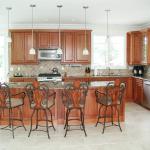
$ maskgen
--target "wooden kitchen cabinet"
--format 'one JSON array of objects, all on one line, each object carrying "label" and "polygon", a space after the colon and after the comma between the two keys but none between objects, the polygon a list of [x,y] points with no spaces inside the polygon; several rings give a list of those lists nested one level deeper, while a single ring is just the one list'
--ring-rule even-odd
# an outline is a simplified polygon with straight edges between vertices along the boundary
[{"label": "wooden kitchen cabinet", "polygon": [[134,86],[133,87],[134,101],[136,103],[140,105],[142,105],[143,97],[143,79],[135,78],[134,77],[133,84]]},{"label": "wooden kitchen cabinet", "polygon": [[71,64],[75,63],[80,64],[90,64],[91,60],[91,31],[87,31],[87,37],[86,35],[87,41],[86,39],[87,43],[87,48],[89,51],[89,55],[85,56],[84,54],[83,56],[83,48],[85,48],[85,34],[83,33],[86,33],[82,30],[83,31],[76,31],[66,32],[68,31],[63,32],[62,43],[63,52],[63,56],[62,63],[66,64],[71,63]]},{"label": "wooden kitchen cabinet", "polygon": [[148,39],[147,43],[148,41],[147,46],[147,64],[150,64],[150,29],[148,29],[147,32],[147,41]]},{"label": "wooden kitchen cabinet", "polygon": [[49,49],[47,48],[55,49],[59,47],[59,37],[58,32],[38,32],[38,37],[37,35],[38,43],[38,48],[41,49]]},{"label": "wooden kitchen cabinet", "polygon": [[74,40],[75,36],[74,38],[75,33],[73,32],[64,32],[62,35],[63,39],[62,37],[62,45],[61,43],[63,51],[62,63],[74,63],[75,61],[74,57],[75,53],[75,45]]},{"label": "wooden kitchen cabinet", "polygon": [[80,63],[90,63],[91,61],[91,32],[89,31],[86,32],[87,33],[86,36],[86,46],[89,51],[89,55],[83,55],[83,50],[85,47],[85,35],[85,31],[79,31],[75,33],[75,62]]},{"label": "wooden kitchen cabinet", "polygon": [[11,33],[12,40],[11,51],[11,63],[14,64],[23,64],[24,62],[24,48],[25,42],[24,37],[24,33],[16,32],[15,33]]},{"label": "wooden kitchen cabinet", "polygon": [[142,33],[139,31],[135,31],[127,33],[127,63],[130,65],[138,65],[142,63]]},{"label": "wooden kitchen cabinet", "polygon": [[[32,33],[30,32],[25,32],[21,31],[23,32],[13,32],[11,33],[12,37],[11,54],[11,64],[36,64],[38,63],[37,56],[37,52],[36,55],[33,55],[29,54],[29,51],[32,46]],[[34,48],[36,48],[36,33],[34,33]]]}]

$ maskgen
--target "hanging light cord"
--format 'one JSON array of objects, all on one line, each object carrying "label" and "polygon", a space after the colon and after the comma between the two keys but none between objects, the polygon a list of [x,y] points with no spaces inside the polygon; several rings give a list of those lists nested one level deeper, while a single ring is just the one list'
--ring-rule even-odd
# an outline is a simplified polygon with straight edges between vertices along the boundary
[{"label": "hanging light cord", "polygon": [[82,7],[85,9],[85,38],[84,36],[85,40],[85,49],[86,47],[86,41],[87,43],[86,34],[86,28],[87,30],[86,21],[86,12],[87,14],[86,9],[89,7],[87,6]]},{"label": "hanging light cord", "polygon": [[36,7],[36,5],[35,4],[31,4],[30,6],[32,9],[32,19],[31,17],[32,21],[32,49],[34,45],[33,44],[33,14],[34,16],[33,11],[34,7]]},{"label": "hanging light cord", "polygon": [[107,19],[107,31],[106,29],[107,33],[107,38],[109,38],[109,24],[108,20],[109,18],[109,14],[110,10],[108,9],[106,10],[104,11],[106,11]]},{"label": "hanging light cord", "polygon": [[13,8],[10,7],[5,8],[7,9],[8,13],[8,19],[7,17],[8,21],[7,19],[8,23],[7,25],[8,31],[8,35],[9,33],[10,21],[10,10]]},{"label": "hanging light cord", "polygon": [[8,7],[8,33],[9,31],[9,25],[10,13],[10,9]]},{"label": "hanging light cord", "polygon": [[60,10],[61,6],[59,6],[59,49],[61,45],[60,44],[60,20],[61,22],[60,17]]},{"label": "hanging light cord", "polygon": [[35,7],[35,5],[31,5],[32,9],[32,49],[33,47],[33,7]]}]

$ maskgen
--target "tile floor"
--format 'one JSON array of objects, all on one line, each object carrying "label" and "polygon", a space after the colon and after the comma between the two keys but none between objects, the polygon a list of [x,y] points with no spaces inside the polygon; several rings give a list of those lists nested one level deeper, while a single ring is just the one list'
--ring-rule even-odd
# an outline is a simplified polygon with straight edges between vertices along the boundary
[{"label": "tile floor", "polygon": [[85,137],[83,132],[79,131],[74,131],[68,132],[67,138],[63,138],[64,134],[63,126],[56,126],[57,131],[55,133],[51,128],[50,131],[51,138],[50,140],[48,139],[46,134],[42,132],[32,132],[32,133],[29,139],[27,136],[28,134],[27,130],[26,132],[21,128],[16,130],[15,133],[15,139],[13,139],[11,133],[8,131],[0,130],[0,150],[27,150],[25,149],[32,150],[81,150],[79,149],[86,150],[150,150],[150,111],[147,110],[134,103],[127,103],[126,106],[126,119],[125,123],[121,123],[122,128],[123,132],[121,133],[118,127],[114,127],[106,128],[105,133],[101,135],[102,127],[100,124],[97,128],[92,125],[87,125],[86,128],[88,136],[86,137]]}]

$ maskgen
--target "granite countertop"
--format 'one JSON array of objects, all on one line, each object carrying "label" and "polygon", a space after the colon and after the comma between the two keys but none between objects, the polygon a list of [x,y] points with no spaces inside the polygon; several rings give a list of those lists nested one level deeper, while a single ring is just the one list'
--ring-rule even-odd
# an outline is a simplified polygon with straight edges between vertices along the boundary
[{"label": "granite countertop", "polygon": [[[73,82],[40,82],[40,84],[46,84],[49,88],[50,89],[63,89],[66,84],[71,83]],[[104,87],[109,83],[107,82],[111,82],[111,81],[91,81],[92,82],[88,82],[89,89],[90,88],[100,87]],[[9,82],[8,84],[10,88],[24,88],[26,85],[32,83],[30,82]],[[115,81],[112,81],[112,83],[113,82]]]},{"label": "granite countertop", "polygon": [[121,77],[132,77],[132,75],[128,75],[124,74],[125,75],[121,74],[123,75],[101,75],[97,76],[91,75],[87,76],[89,75],[81,75],[71,76],[67,76],[63,78],[98,78],[103,77],[101,78],[110,77],[108,78],[113,77],[118,77],[116,78]]}]

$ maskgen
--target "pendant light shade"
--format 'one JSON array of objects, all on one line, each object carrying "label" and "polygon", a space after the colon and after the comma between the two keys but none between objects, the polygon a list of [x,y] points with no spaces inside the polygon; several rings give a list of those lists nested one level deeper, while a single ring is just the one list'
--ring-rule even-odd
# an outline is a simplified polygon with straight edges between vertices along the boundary
[{"label": "pendant light shade", "polygon": [[87,43],[86,30],[86,11],[88,8],[88,6],[83,6],[83,8],[85,11],[85,37],[84,41],[85,43],[83,51],[83,55],[89,55],[89,50],[87,48]]},{"label": "pendant light shade", "polygon": [[37,6],[35,4],[31,4],[30,6],[32,10],[32,42],[31,40],[32,44],[31,47],[29,51],[29,54],[34,55],[36,54],[36,50],[34,49],[33,38],[34,34],[33,36],[33,8]]},{"label": "pendant light shade", "polygon": [[7,41],[9,43],[13,42],[12,41],[12,40],[9,34],[10,21],[10,11],[13,9],[10,7],[8,7],[6,8],[8,12],[8,17],[7,15],[8,19],[8,23],[7,21],[8,27],[8,28],[7,31],[8,29]]},{"label": "pendant light shade", "polygon": [[60,30],[61,20],[61,15],[60,17],[61,14],[60,9],[64,6],[60,5],[57,5],[57,7],[59,10],[59,28],[58,26],[59,34],[59,46],[57,50],[57,54],[61,55],[63,52],[61,48],[61,34]]}]

